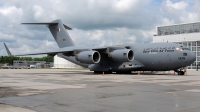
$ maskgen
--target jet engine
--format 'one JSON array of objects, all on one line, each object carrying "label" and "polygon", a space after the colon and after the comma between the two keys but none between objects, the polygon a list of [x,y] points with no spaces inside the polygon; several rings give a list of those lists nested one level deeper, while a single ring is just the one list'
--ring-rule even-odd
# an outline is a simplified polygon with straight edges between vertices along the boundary
[{"label": "jet engine", "polygon": [[119,50],[115,50],[109,53],[108,56],[114,60],[115,61],[124,62],[128,62],[133,60],[134,58],[134,54],[132,50],[128,49],[117,49]]},{"label": "jet engine", "polygon": [[101,56],[99,52],[95,51],[83,51],[79,53],[78,53],[75,58],[76,58],[76,60],[82,63],[90,64],[99,63],[99,62],[101,58]]}]

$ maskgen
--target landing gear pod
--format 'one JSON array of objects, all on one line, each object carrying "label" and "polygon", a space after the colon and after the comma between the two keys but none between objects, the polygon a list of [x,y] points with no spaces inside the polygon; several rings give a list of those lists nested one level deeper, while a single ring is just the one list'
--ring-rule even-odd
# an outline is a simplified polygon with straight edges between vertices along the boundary
[{"label": "landing gear pod", "polygon": [[90,64],[94,64],[99,63],[99,62],[101,58],[101,56],[99,52],[95,51],[83,51],[79,53],[76,55],[76,60],[82,63]]},{"label": "landing gear pod", "polygon": [[133,60],[134,58],[134,54],[132,50],[128,49],[118,49],[120,50],[115,50],[109,53],[108,56],[114,60],[114,61],[125,62],[129,62]]}]

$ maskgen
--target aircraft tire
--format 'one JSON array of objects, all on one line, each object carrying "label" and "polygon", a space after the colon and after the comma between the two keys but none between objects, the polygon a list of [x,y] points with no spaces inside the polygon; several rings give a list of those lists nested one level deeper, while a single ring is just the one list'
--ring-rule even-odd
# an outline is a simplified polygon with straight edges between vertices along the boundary
[{"label": "aircraft tire", "polygon": [[102,71],[94,71],[93,74],[102,74]]},{"label": "aircraft tire", "polygon": [[182,71],[178,71],[177,74],[180,75],[184,75],[184,72]]},{"label": "aircraft tire", "polygon": [[112,71],[106,71],[103,73],[108,74],[112,74]]},{"label": "aircraft tire", "polygon": [[125,71],[121,72],[115,72],[118,74],[132,74],[132,72],[130,71]]},{"label": "aircraft tire", "polygon": [[185,74],[182,70],[181,73],[181,75],[184,75]]}]

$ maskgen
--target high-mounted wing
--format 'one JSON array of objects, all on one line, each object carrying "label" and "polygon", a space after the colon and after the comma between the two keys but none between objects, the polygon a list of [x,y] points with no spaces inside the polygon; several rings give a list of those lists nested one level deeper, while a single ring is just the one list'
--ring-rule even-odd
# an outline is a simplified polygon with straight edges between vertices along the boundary
[{"label": "high-mounted wing", "polygon": [[[33,23],[23,23],[21,24],[38,25],[45,25],[48,27],[60,49],[59,49],[52,51],[36,53],[24,54],[17,54],[13,56],[18,56],[35,55],[46,54],[52,56],[56,55],[57,54],[62,55],[62,57],[64,57],[69,60],[68,57],[72,56],[74,58],[78,61],[82,63],[91,64],[95,64],[100,62],[101,56],[102,55],[104,55],[104,58],[111,59],[114,61],[123,62],[129,62],[133,60],[134,58],[134,53],[131,49],[127,47],[122,45],[118,45],[106,47],[85,47],[75,46],[75,45],[70,36],[66,30],[66,29],[71,30],[71,28],[63,24],[61,20],[59,19],[49,22]],[[8,55],[12,55],[6,45],[5,45]]]},{"label": "high-mounted wing", "polygon": [[8,55],[11,56],[11,55],[14,56],[20,56],[35,55],[40,55],[45,54],[54,56],[55,55],[59,53],[62,53],[66,55],[67,56],[74,56],[79,53],[85,51],[95,50],[96,51],[102,51],[106,50],[106,47],[98,47],[97,49],[97,47],[93,49],[88,48],[88,47],[72,46],[73,47],[60,48],[53,51],[43,52],[34,53],[22,54],[12,54],[6,44],[4,42],[4,45]]}]

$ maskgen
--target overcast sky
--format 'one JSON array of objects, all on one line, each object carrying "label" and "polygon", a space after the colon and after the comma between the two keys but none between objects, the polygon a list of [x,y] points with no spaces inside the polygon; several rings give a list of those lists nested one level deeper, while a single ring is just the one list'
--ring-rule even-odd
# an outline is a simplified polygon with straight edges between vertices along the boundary
[{"label": "overcast sky", "polygon": [[48,51],[51,51],[58,48],[50,32],[47,27],[43,26],[36,26],[20,25],[20,23],[25,22],[48,22],[52,21],[56,19],[61,19],[63,23],[74,29],[69,31],[68,31],[73,40],[76,45],[87,46],[104,46],[125,44],[144,43],[148,43],[152,42],[153,35],[156,34],[156,26],[175,24],[190,22],[196,22],[200,20],[200,0],[0,0],[0,43],[1,41],[0,50],[0,55],[7,55],[3,45],[4,41],[10,49],[13,54],[28,53]]}]

